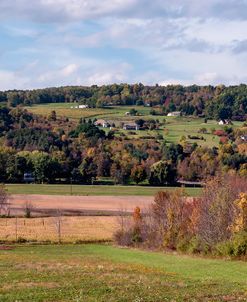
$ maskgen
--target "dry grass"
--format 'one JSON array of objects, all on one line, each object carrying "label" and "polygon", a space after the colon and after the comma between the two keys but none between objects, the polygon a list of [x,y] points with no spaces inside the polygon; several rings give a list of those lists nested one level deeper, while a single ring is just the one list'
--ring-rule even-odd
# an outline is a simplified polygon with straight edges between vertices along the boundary
[{"label": "dry grass", "polygon": [[[61,238],[63,242],[74,242],[77,240],[86,241],[90,241],[111,240],[114,232],[117,226],[117,217],[84,216],[86,217],[61,217]],[[58,242],[58,233],[57,229],[58,217],[50,217],[48,218],[34,218],[30,219],[20,218],[4,218],[0,219],[0,240],[7,241],[13,241],[17,238],[23,238],[27,240],[47,241]],[[16,225],[16,220],[17,222],[17,228]]]}]

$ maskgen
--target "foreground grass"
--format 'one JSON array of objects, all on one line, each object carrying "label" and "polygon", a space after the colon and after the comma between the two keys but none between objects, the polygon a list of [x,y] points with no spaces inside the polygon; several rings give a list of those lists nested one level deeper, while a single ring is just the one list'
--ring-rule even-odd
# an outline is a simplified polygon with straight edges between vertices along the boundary
[{"label": "foreground grass", "polygon": [[192,301],[247,301],[247,263],[220,260],[203,259],[184,256],[155,253],[115,248],[111,246],[95,245],[84,245],[78,246],[66,245],[64,246],[22,246],[10,251],[0,251],[0,302],[24,301],[35,302],[47,301],[62,301],[127,302],[131,301],[135,302]]},{"label": "foreground grass", "polygon": [[[73,185],[71,190],[71,185],[51,185],[29,184],[8,184],[7,187],[9,194],[26,194],[59,195],[71,195],[72,191],[72,195],[85,196],[154,196],[157,192],[167,190],[173,190],[177,188],[171,187],[152,187],[130,186],[113,186],[99,185],[95,186],[81,185]],[[199,196],[201,192],[201,188],[186,188],[185,191],[190,196]]]}]

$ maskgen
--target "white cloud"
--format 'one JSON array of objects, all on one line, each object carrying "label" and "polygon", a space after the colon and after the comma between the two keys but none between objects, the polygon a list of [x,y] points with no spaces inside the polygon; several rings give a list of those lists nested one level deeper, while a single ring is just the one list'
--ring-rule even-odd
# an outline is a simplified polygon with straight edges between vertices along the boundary
[{"label": "white cloud", "polygon": [[247,19],[247,4],[246,0],[209,0],[205,1],[191,0],[152,0],[154,1],[146,0],[68,0],[34,0],[30,5],[30,0],[1,0],[0,5],[0,15],[2,19],[14,15],[23,18],[39,21],[48,22],[62,22],[113,16],[126,16],[146,18],[151,18],[159,16],[184,17],[195,17],[206,18],[210,17],[224,19]]},{"label": "white cloud", "polygon": [[[191,0],[80,0],[35,0],[30,4],[30,0],[0,0],[0,19],[4,32],[12,39],[10,43],[1,43],[0,64],[5,68],[0,74],[0,87],[10,88],[24,88],[81,84],[102,84],[116,82],[142,82],[150,84],[158,83],[213,84],[220,82],[229,83],[238,83],[246,80],[246,74],[247,44],[246,40],[247,30],[247,0],[209,0],[205,1]],[[19,40],[24,40],[24,45],[15,45]],[[47,23],[40,26],[40,22]],[[90,54],[90,48],[94,49]],[[132,53],[136,56],[131,57]]]},{"label": "white cloud", "polygon": [[77,71],[79,67],[77,64],[70,64],[68,65],[61,70],[61,74],[66,77],[71,75]]},{"label": "white cloud", "polygon": [[95,85],[93,84],[102,85],[106,84],[119,83],[126,82],[129,80],[128,73],[131,71],[132,67],[131,65],[126,63],[121,63],[123,64],[114,64],[111,66],[101,66],[100,68],[96,67],[92,74],[88,73],[90,74],[86,80],[86,84],[89,85]]},{"label": "white cloud", "polygon": [[0,90],[17,89],[21,89],[24,87],[29,87],[31,84],[31,79],[27,76],[23,76],[23,74],[6,70],[0,70]]}]

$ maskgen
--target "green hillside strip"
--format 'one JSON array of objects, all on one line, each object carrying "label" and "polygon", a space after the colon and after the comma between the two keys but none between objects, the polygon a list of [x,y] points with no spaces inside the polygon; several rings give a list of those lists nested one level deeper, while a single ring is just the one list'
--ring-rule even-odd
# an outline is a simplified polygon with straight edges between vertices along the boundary
[{"label": "green hillside strip", "polygon": [[135,302],[194,301],[246,301],[247,297],[247,264],[243,262],[207,259],[193,257],[116,248],[111,246],[97,245],[73,245],[51,246],[22,246],[10,251],[0,251],[0,267],[1,271],[0,278],[0,302],[25,301],[34,302],[49,301],[58,301],[113,302]]},{"label": "green hillside strip", "polygon": [[[30,184],[8,184],[7,187],[9,194],[27,194],[50,195],[72,195],[79,196],[154,196],[157,192],[165,190],[174,190],[174,187],[153,187],[131,186],[113,186],[99,185],[95,186],[81,185],[72,185],[72,189],[70,185],[52,185]],[[190,196],[199,196],[201,192],[201,188],[186,188],[185,191]]]}]

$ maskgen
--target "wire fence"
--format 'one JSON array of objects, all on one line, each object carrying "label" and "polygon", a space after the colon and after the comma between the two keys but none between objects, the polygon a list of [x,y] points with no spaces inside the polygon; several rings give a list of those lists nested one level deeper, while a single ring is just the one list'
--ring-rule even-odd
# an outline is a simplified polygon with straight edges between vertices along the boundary
[{"label": "wire fence", "polygon": [[106,217],[100,216],[70,217],[60,216],[55,217],[39,218],[0,218],[0,241],[10,242],[15,241],[23,241],[21,240],[32,241],[72,242],[81,241],[103,241],[112,240],[113,235],[117,227],[117,217],[109,216]]}]

